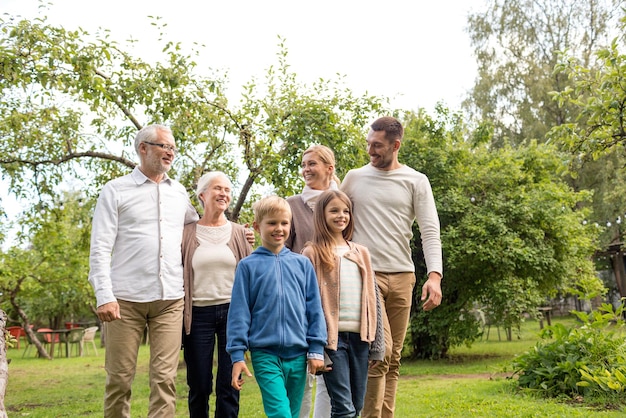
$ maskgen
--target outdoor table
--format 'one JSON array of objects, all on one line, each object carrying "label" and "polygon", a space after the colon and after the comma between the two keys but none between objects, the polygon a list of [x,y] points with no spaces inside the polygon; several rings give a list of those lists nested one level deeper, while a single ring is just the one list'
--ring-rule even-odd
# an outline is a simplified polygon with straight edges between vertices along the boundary
[{"label": "outdoor table", "polygon": [[[72,330],[64,328],[65,329],[59,329],[48,331],[40,331],[41,334],[50,335],[50,350],[49,354],[52,359],[54,356],[54,352],[55,344],[58,339],[60,344],[62,338],[61,337],[62,334],[66,335]],[[68,344],[66,344],[66,357],[69,357],[69,353]]]},{"label": "outdoor table", "polygon": [[90,321],[65,322],[65,327],[69,329],[74,328],[87,328],[91,326],[96,326],[99,324],[94,320]]}]

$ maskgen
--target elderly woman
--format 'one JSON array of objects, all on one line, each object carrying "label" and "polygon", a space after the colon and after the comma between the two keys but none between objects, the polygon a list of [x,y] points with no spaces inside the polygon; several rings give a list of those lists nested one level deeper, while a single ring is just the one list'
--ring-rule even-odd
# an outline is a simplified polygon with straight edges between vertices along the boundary
[{"label": "elderly woman", "polygon": [[244,226],[229,221],[224,214],[231,201],[232,183],[223,172],[214,171],[204,175],[199,179],[196,194],[204,211],[203,217],[196,223],[188,224],[184,229],[182,246],[184,273],[185,298],[184,307],[184,356],[187,367],[187,381],[189,388],[188,404],[190,417],[209,417],[209,397],[212,392],[213,376],[213,357],[216,338],[218,362],[215,386],[216,398],[215,417],[237,417],[239,409],[239,392],[231,387],[232,366],[230,357],[226,350],[226,325],[236,265],[243,258],[250,254],[252,249]]},{"label": "elderly woman", "polygon": [[[284,245],[292,251],[300,253],[308,241],[312,241],[314,232],[313,224],[315,203],[320,195],[327,190],[337,190],[340,181],[335,174],[335,156],[331,149],[323,145],[313,145],[303,152],[302,156],[301,171],[305,184],[301,194],[294,195],[287,199],[292,211],[291,233]],[[311,410],[313,382],[317,380],[314,410],[313,418],[318,418],[322,417],[326,418],[330,416],[330,400],[323,378],[309,375],[305,389],[299,418],[308,418]]]}]

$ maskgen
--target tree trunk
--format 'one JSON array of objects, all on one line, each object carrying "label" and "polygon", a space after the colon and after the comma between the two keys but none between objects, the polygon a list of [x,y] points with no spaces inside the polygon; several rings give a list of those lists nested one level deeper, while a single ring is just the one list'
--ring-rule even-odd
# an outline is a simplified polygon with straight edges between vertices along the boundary
[{"label": "tree trunk", "polygon": [[620,249],[615,254],[611,254],[611,258],[613,270],[615,275],[616,284],[619,291],[621,297],[626,297],[626,275],[624,263],[624,252]]},{"label": "tree trunk", "polygon": [[6,339],[5,341],[6,324],[7,314],[2,310],[0,310],[0,418],[6,418],[7,416],[4,403],[5,395],[6,388],[8,383],[8,363],[6,353]]},{"label": "tree trunk", "polygon": [[28,340],[36,347],[40,357],[43,357],[49,360],[51,360],[50,356],[43,345],[37,337],[37,336],[31,327],[27,316],[25,312],[18,306],[12,303],[13,306],[22,320],[25,332],[28,336]]}]

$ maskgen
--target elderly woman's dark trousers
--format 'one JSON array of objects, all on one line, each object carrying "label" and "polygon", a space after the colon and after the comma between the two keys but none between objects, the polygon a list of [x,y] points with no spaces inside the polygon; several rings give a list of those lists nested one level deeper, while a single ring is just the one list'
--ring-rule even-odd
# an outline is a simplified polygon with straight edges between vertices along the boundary
[{"label": "elderly woman's dark trousers", "polygon": [[224,418],[238,417],[239,407],[239,392],[231,387],[232,364],[230,356],[226,351],[226,328],[229,304],[222,304],[213,306],[199,307],[193,306],[192,311],[192,319],[190,335],[184,335],[184,356],[187,367],[187,381],[189,388],[188,405],[190,418],[209,418],[209,397],[213,391],[213,360],[215,347],[217,350],[217,377],[215,383],[216,404],[215,417]]}]

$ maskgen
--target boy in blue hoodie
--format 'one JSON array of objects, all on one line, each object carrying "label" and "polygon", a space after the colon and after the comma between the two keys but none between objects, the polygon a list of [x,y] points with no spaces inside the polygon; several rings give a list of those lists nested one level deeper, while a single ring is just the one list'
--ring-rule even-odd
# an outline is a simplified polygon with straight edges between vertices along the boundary
[{"label": "boy in blue hoodie", "polygon": [[249,256],[239,262],[236,271],[227,323],[227,349],[233,362],[232,386],[239,391],[244,383],[243,375],[252,376],[245,362],[244,353],[249,350],[256,379],[261,391],[265,414],[271,418],[298,418],[306,379],[307,365],[309,374],[325,371],[323,351],[327,339],[326,324],[321,305],[316,275],[309,259],[286,248],[284,244],[289,235],[291,219],[291,210],[286,200],[277,196],[272,196],[261,199],[253,205],[254,217],[254,229],[260,234],[262,245]]}]

